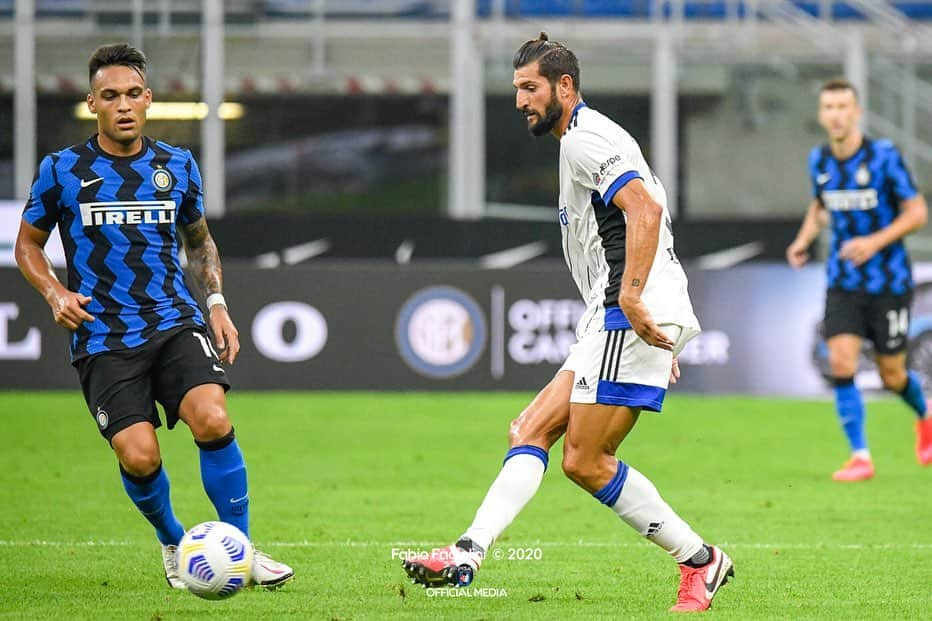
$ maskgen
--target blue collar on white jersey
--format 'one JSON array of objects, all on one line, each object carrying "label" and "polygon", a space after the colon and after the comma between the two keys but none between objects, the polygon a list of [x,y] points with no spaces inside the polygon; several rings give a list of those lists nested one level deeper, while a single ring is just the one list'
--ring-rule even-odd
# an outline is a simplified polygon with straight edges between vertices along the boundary
[{"label": "blue collar on white jersey", "polygon": [[564,132],[564,134],[571,128],[575,126],[577,116],[580,109],[587,106],[584,101],[580,101],[574,108],[572,112],[571,116],[567,124],[567,128]]}]

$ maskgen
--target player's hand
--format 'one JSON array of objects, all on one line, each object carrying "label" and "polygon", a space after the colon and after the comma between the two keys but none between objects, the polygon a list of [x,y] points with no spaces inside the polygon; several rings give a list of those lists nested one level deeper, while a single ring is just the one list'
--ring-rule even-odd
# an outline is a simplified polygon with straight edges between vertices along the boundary
[{"label": "player's hand", "polygon": [[53,294],[48,300],[56,323],[72,331],[76,330],[84,321],[92,322],[96,319],[82,307],[91,302],[92,298],[75,292],[65,290],[60,293]]},{"label": "player's hand", "polygon": [[675,384],[680,377],[681,373],[678,363],[678,359],[674,356],[672,360],[672,363],[670,379],[670,384]]},{"label": "player's hand", "polygon": [[655,323],[641,297],[633,298],[622,296],[619,301],[621,309],[640,338],[648,344],[665,350],[672,351],[675,344]]},{"label": "player's hand", "polygon": [[207,311],[210,313],[209,322],[216,346],[219,352],[219,357],[222,362],[233,364],[237,355],[240,350],[240,345],[238,337],[238,332],[233,323],[225,306],[221,304],[216,304]]},{"label": "player's hand", "polygon": [[855,266],[859,266],[866,262],[877,253],[880,249],[870,236],[856,237],[849,240],[842,244],[839,254],[840,258],[851,261]]},{"label": "player's hand", "polygon": [[809,261],[808,246],[799,240],[795,240],[787,249],[786,254],[787,261],[794,269],[799,269]]}]

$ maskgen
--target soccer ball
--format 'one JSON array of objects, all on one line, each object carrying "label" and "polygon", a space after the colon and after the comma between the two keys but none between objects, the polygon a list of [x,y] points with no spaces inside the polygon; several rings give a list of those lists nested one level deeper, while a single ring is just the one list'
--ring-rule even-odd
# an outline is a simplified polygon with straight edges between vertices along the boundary
[{"label": "soccer ball", "polygon": [[211,521],[196,525],[186,532],[178,546],[178,561],[179,577],[193,594],[205,599],[215,600],[228,598],[236,593],[249,583],[254,553],[253,546],[245,534],[233,525],[217,521]]}]

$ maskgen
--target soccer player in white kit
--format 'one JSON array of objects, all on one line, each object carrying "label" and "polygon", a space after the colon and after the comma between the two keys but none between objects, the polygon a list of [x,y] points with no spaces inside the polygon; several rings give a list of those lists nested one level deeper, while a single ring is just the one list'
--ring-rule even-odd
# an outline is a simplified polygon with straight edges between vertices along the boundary
[{"label": "soccer player in white kit", "polygon": [[732,561],[720,548],[706,544],[666,503],[648,478],[614,455],[643,410],[659,412],[670,380],[679,375],[674,355],[700,330],[687,293],[687,278],[674,252],[672,228],[663,187],[649,168],[635,140],[624,129],[583,102],[579,88],[579,62],[570,50],[543,34],[523,45],[514,56],[516,106],[526,117],[530,132],[537,137],[550,133],[560,141],[560,200],[558,213],[566,262],[588,308],[577,325],[577,341],[559,372],[510,426],[509,449],[500,473],[491,486],[470,527],[455,544],[432,551],[427,558],[405,560],[404,567],[412,580],[426,586],[469,585],[491,545],[535,494],[548,464],[549,450],[565,433],[562,469],[569,478],[608,507],[636,531],[669,552],[681,569],[681,582],[674,611],[706,610],[718,589],[734,574]]}]

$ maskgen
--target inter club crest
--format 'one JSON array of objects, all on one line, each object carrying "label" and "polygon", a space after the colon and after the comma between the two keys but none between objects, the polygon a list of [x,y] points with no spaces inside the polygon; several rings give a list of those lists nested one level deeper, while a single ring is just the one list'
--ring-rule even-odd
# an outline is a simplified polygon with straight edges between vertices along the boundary
[{"label": "inter club crest", "polygon": [[869,169],[866,164],[867,163],[862,163],[858,168],[855,174],[855,181],[860,187],[865,187],[869,185],[871,181],[871,174]]},{"label": "inter club crest", "polygon": [[151,179],[153,186],[159,191],[167,191],[171,189],[174,183],[173,177],[170,172],[162,168],[157,168],[153,173]]}]

